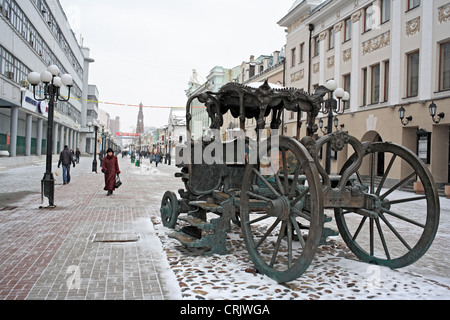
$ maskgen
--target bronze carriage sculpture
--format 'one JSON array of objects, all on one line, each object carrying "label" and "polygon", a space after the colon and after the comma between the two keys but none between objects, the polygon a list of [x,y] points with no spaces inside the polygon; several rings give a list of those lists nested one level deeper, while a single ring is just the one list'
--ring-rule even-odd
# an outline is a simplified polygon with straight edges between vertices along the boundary
[{"label": "bronze carriage sculpture", "polygon": [[[163,223],[166,227],[175,228],[180,220],[188,224],[170,235],[190,247],[209,247],[209,254],[227,254],[226,235],[232,221],[240,226],[249,255],[258,270],[279,282],[287,282],[298,278],[310,265],[318,248],[332,232],[323,225],[331,219],[324,214],[324,209],[333,209],[337,227],[342,238],[354,254],[363,261],[398,269],[413,263],[423,256],[433,241],[438,228],[440,211],[438,194],[432,176],[416,155],[402,146],[387,142],[362,142],[342,131],[332,133],[317,139],[313,138],[318,128],[315,121],[328,90],[321,85],[312,96],[301,90],[289,88],[273,89],[266,81],[263,85],[247,86],[235,83],[226,84],[217,92],[206,92],[190,98],[186,107],[188,143],[177,151],[177,165],[182,171],[175,176],[182,178],[186,190],[179,190],[180,200],[171,190],[164,193],[160,210]],[[245,119],[256,119],[256,129],[264,129],[267,117],[271,115],[270,137],[261,141],[258,135],[256,142],[243,135],[231,141],[221,142],[220,133],[208,141],[190,139],[191,104],[195,98],[206,106],[213,130],[223,126],[223,115],[228,112],[239,120],[241,132],[245,132]],[[338,175],[330,176],[320,164],[318,153],[327,142],[336,153],[349,145],[355,150],[343,166]],[[307,113],[307,135],[300,140],[278,134],[283,110]],[[393,193],[414,178],[422,181],[425,191],[423,195],[411,195],[395,198]],[[402,203],[426,202],[426,212],[405,212]],[[381,178],[376,176],[375,163],[382,156],[386,164]],[[214,160],[204,158],[205,154]],[[215,217],[208,220],[213,212]],[[360,173],[364,166],[365,174]]]}]

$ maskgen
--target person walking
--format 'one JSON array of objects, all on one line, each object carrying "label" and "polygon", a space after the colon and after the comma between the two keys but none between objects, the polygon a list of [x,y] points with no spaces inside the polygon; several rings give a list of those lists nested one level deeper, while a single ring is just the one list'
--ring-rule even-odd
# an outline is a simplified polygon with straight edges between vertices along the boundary
[{"label": "person walking", "polygon": [[151,165],[154,160],[154,155],[155,157],[154,152],[151,152],[150,157],[149,155],[150,161],[150,163]]},{"label": "person walking", "polygon": [[60,168],[61,163],[63,167],[63,184],[65,185],[69,183],[71,179],[70,172],[70,166],[73,162],[73,167],[75,167],[75,161],[74,161],[72,152],[69,149],[67,145],[64,145],[64,150],[60,153],[60,157],[58,163],[58,168]]},{"label": "person walking", "polygon": [[81,152],[80,152],[79,148],[76,148],[75,157],[76,155],[76,163],[79,164],[80,156]]},{"label": "person walking", "polygon": [[156,168],[157,167],[159,162],[160,162],[160,154],[157,152],[155,155],[154,159],[156,164]]},{"label": "person walking", "polygon": [[105,185],[104,190],[107,191],[107,196],[113,195],[112,194],[115,189],[116,175],[120,174],[121,172],[119,169],[118,160],[113,151],[111,148],[108,148],[106,154],[107,155],[103,158],[102,169],[101,171],[105,174]]}]

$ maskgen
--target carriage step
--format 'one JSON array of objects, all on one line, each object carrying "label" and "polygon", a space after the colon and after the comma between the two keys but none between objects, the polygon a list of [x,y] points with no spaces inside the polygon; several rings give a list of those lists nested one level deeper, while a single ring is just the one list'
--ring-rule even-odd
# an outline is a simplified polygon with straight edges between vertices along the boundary
[{"label": "carriage step", "polygon": [[179,219],[180,220],[187,222],[191,225],[196,227],[200,229],[207,230],[212,230],[214,229],[214,225],[202,219],[191,216],[180,216]]},{"label": "carriage step", "polygon": [[189,247],[198,247],[198,245],[199,239],[195,237],[182,232],[175,232],[168,234],[168,237],[171,238],[178,240],[181,243]]},{"label": "carriage step", "polygon": [[215,190],[213,192],[213,197],[218,200],[221,201],[225,201],[229,199],[232,196],[228,194],[221,191]]},{"label": "carriage step", "polygon": [[226,237],[225,233],[206,235],[201,238],[200,239],[194,236],[178,231],[168,235],[169,237],[177,240],[184,245],[191,248],[209,248],[209,250],[203,254],[208,255],[215,255],[213,254],[225,255],[229,253],[228,249],[226,247]]},{"label": "carriage step", "polygon": [[222,206],[217,204],[211,203],[204,201],[191,201],[190,200],[189,205],[199,207],[207,211],[208,212],[221,213],[222,211]]}]

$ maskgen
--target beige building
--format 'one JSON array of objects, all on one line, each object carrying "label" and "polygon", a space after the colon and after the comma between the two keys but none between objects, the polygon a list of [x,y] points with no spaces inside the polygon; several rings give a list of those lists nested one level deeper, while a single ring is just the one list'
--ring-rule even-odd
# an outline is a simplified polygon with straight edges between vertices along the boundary
[{"label": "beige building", "polygon": [[[286,51],[286,86],[300,88],[312,93],[317,85],[325,85],[328,80],[334,79],[338,85],[350,94],[345,113],[338,116],[339,123],[351,135],[363,141],[391,141],[409,148],[423,159],[439,186],[450,182],[449,136],[450,116],[450,0],[328,0],[324,1],[310,0],[296,0],[291,10],[277,23],[286,29],[287,36]],[[343,149],[331,163],[331,172],[337,172],[350,154],[350,150]],[[294,115],[285,113],[285,133],[294,137],[297,129]],[[437,107],[437,114],[442,112],[446,115],[436,124],[429,113],[429,107],[433,102]],[[402,123],[398,115],[401,108],[405,109],[405,116]],[[306,135],[304,125],[300,136]]]}]

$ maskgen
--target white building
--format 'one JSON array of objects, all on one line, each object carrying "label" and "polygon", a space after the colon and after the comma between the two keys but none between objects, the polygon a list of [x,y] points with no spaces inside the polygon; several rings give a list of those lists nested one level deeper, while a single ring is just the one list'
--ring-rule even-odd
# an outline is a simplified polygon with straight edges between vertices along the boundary
[{"label": "white building", "polygon": [[[72,99],[68,102],[58,102],[55,108],[53,134],[53,153],[59,153],[66,144],[73,149],[79,147],[81,151],[85,151],[85,140],[88,133],[87,121],[87,107],[89,64],[95,61],[89,57],[89,49],[80,47],[69,25],[67,18],[58,0],[0,0],[0,150],[9,151],[10,157],[40,155],[46,153],[47,123],[46,105],[35,100],[32,92],[32,88],[26,81],[28,74],[33,71],[40,72],[46,70],[49,65],[54,64],[58,66],[62,73],[69,73],[73,78]],[[39,85],[36,89],[38,95],[44,88]],[[66,95],[67,91],[64,87],[61,94]]]},{"label": "white building", "polygon": [[172,158],[176,157],[175,156],[175,150],[177,146],[185,145],[187,140],[186,125],[186,114],[185,110],[174,111],[172,108],[169,115],[168,127],[167,125],[168,145],[168,149],[166,150],[170,153]]},{"label": "white building", "polygon": [[[286,56],[286,86],[299,88],[311,92],[319,85],[324,85],[329,79],[334,79],[338,85],[350,93],[350,101],[344,114],[338,117],[339,123],[345,125],[345,131],[363,141],[393,141],[406,147],[420,155],[432,173],[436,182],[441,185],[450,182],[449,156],[450,96],[450,2],[446,0],[304,0],[297,0],[287,14],[277,23],[287,31]],[[344,149],[332,163],[331,170],[336,173],[350,155]],[[438,107],[437,113],[444,112],[445,117],[435,124],[429,114],[429,106],[434,102]],[[296,120],[286,114],[286,133],[293,136],[296,131]],[[424,149],[419,153],[419,133],[426,133],[429,137]],[[404,125],[400,122],[398,110],[405,109]],[[303,125],[301,137],[305,135],[305,129]],[[385,170],[380,166],[379,171]]]}]

